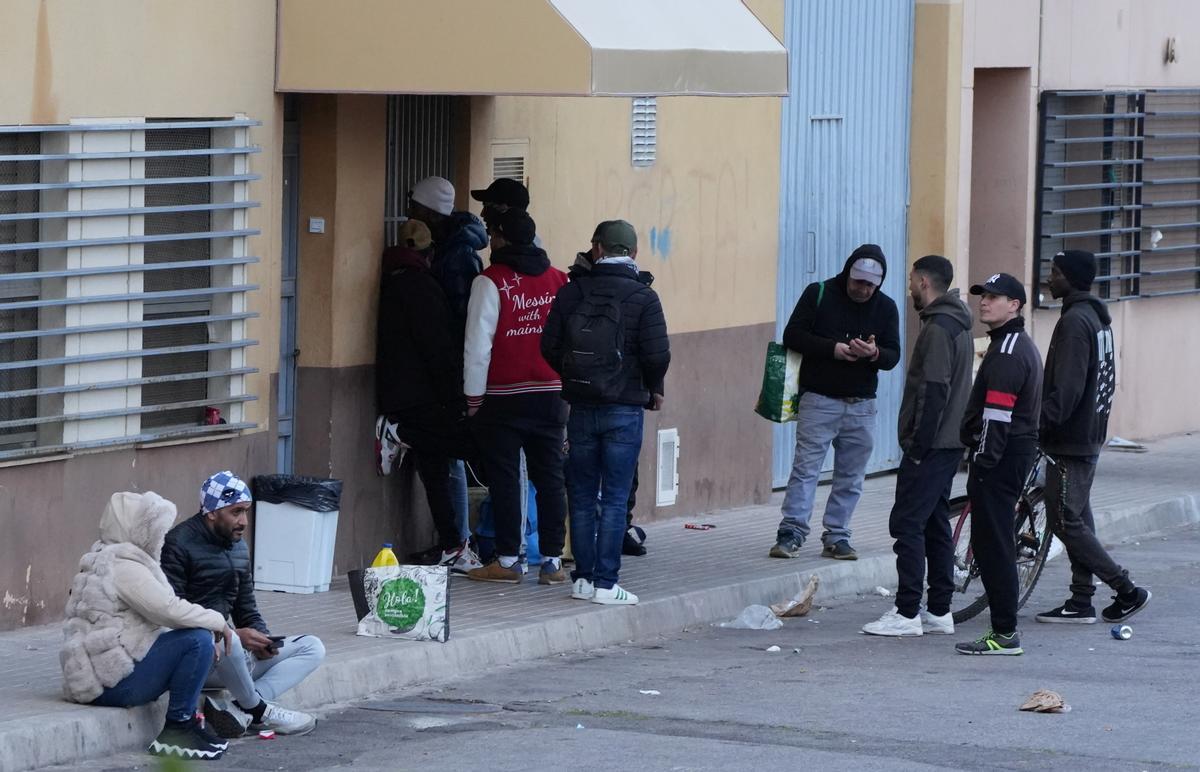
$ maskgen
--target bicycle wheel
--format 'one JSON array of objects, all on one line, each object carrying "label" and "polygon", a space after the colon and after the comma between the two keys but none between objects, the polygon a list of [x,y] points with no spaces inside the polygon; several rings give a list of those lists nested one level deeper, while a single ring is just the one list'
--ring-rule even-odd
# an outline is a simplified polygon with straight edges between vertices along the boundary
[{"label": "bicycle wheel", "polygon": [[1043,490],[1039,488],[1033,488],[1018,501],[1016,524],[1016,537],[1018,580],[1019,586],[1017,609],[1022,608],[1032,593],[1044,569],[1053,538],[1048,521]]},{"label": "bicycle wheel", "polygon": [[969,500],[965,495],[951,499],[949,503],[949,513],[955,550],[954,557],[954,580],[955,590],[951,600],[952,618],[956,624],[964,622],[976,616],[987,607],[988,601],[982,585],[979,569],[970,546],[970,513]]}]

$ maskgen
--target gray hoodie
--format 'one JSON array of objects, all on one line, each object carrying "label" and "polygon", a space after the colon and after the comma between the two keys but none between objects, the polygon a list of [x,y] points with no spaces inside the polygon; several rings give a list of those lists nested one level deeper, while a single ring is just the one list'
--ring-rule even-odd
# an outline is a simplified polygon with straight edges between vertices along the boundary
[{"label": "gray hoodie", "polygon": [[961,449],[959,430],[971,387],[972,358],[974,353],[970,311],[960,298],[958,289],[952,289],[920,311],[921,327],[911,356],[899,415],[898,432],[900,446],[909,458],[920,462],[931,449]]}]

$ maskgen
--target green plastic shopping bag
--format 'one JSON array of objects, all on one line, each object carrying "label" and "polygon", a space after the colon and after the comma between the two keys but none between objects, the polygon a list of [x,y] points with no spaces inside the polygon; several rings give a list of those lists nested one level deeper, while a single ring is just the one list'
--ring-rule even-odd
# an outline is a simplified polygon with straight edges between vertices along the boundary
[{"label": "green plastic shopping bag", "polygon": [[773,422],[784,423],[796,420],[800,395],[799,386],[799,374],[801,355],[776,342],[770,342],[767,347],[762,385],[755,410],[761,416]]}]

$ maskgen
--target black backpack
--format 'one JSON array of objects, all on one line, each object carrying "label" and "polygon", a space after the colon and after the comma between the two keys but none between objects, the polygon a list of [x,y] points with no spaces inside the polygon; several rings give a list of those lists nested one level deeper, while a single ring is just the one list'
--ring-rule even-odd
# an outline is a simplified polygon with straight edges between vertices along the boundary
[{"label": "black backpack", "polygon": [[643,287],[639,282],[630,289],[607,282],[601,283],[590,277],[583,277],[578,281],[583,297],[565,321],[564,349],[562,377],[565,386],[569,384],[572,395],[591,402],[615,402],[625,388],[624,355],[624,329],[621,304],[629,297]]}]

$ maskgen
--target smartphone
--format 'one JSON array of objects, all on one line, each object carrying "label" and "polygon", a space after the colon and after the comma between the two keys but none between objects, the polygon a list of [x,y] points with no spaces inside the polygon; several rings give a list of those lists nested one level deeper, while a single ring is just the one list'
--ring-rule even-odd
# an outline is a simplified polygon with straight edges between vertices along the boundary
[{"label": "smartphone", "polygon": [[269,636],[269,640],[271,641],[272,647],[277,648],[282,645],[285,640],[286,636]]}]

